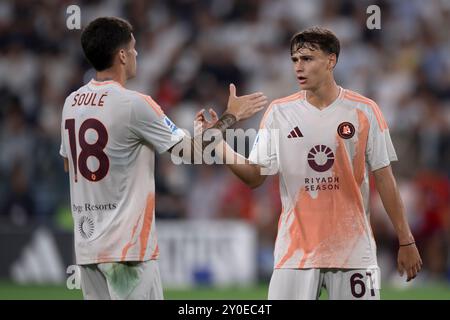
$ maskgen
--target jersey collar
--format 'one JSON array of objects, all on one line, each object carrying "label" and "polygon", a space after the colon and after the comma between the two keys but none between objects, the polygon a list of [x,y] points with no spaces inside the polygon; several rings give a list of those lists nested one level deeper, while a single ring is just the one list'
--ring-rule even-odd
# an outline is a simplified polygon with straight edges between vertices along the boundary
[{"label": "jersey collar", "polygon": [[98,81],[94,79],[91,79],[89,83],[89,84],[97,87],[107,85],[114,84],[119,86],[122,87],[122,85],[116,81],[112,80]]},{"label": "jersey collar", "polygon": [[338,96],[331,104],[326,107],[322,109],[320,109],[311,104],[307,101],[306,94],[305,95],[304,100],[303,100],[306,107],[313,112],[319,115],[319,116],[323,116],[328,114],[332,112],[336,107],[342,99],[344,94],[345,89],[341,88],[343,87],[338,86],[339,88],[339,94]]}]

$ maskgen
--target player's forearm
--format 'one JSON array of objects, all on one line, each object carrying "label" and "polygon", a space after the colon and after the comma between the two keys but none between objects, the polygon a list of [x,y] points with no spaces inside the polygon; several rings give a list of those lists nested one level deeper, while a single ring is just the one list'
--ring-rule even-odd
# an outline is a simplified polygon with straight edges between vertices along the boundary
[{"label": "player's forearm", "polygon": [[406,244],[414,241],[414,239],[408,224],[405,213],[405,209],[398,190],[395,179],[393,175],[391,167],[387,165],[387,167],[374,171],[374,176],[377,189],[379,193],[385,209],[387,212],[397,234],[398,238],[400,244]]},{"label": "player's forearm", "polygon": [[[169,150],[174,156],[182,158],[186,162],[191,164],[196,163],[203,163],[203,152],[212,142],[216,145],[223,137],[226,130],[235,124],[237,120],[235,116],[229,113],[225,112],[215,124],[211,128],[207,129],[201,134],[197,135],[192,138],[185,138]],[[201,162],[195,162],[198,158]],[[187,150],[189,152],[183,152]]]},{"label": "player's forearm", "polygon": [[222,140],[216,147],[216,156],[239,178],[246,184],[251,188],[255,188],[261,185],[267,176],[261,175],[261,171],[259,166],[250,162],[250,161],[238,153],[235,152],[226,142]]}]

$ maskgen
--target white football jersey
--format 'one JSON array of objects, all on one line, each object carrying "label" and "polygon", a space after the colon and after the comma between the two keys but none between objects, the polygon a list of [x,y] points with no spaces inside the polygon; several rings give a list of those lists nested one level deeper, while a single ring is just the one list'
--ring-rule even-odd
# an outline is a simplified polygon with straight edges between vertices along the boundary
[{"label": "white football jersey", "polygon": [[69,95],[65,102],[62,114],[60,155],[69,160],[71,207],[74,223],[76,264],[86,264],[119,261],[142,261],[158,258],[158,251],[154,215],[155,207],[154,166],[155,151],[161,153],[168,150],[183,138],[184,132],[175,126],[151,97],[125,88],[115,81],[106,81],[100,82],[92,80],[87,84]]},{"label": "white football jersey", "polygon": [[261,165],[267,172],[279,174],[282,211],[279,219],[277,239],[275,245],[275,268],[364,268],[377,266],[376,247],[370,224],[369,213],[369,172],[387,166],[397,158],[390,136],[388,127],[376,103],[352,91],[341,88],[337,99],[327,108],[320,110],[307,102],[305,90],[285,98],[273,101],[263,117],[260,130],[249,158],[251,162]]}]

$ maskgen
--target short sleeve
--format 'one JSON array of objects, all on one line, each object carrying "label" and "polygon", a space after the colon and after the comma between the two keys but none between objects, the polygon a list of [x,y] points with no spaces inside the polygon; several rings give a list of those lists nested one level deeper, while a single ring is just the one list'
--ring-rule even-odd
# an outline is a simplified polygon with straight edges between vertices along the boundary
[{"label": "short sleeve", "polygon": [[273,106],[271,105],[266,112],[261,122],[260,128],[257,135],[252,149],[249,156],[249,161],[255,164],[257,164],[266,169],[267,174],[270,175],[276,174],[278,171],[278,160],[277,149],[278,136],[279,130],[273,128]]},{"label": "short sleeve", "polygon": [[64,114],[66,107],[67,101],[71,96],[72,94],[71,93],[66,99],[63,107],[61,125],[60,130],[60,135],[61,141],[59,153],[63,158],[68,158],[67,151],[67,149],[65,139],[65,119]]},{"label": "short sleeve", "polygon": [[64,140],[62,139],[60,147],[60,149],[59,153],[62,157],[67,158],[67,154],[64,143]]},{"label": "short sleeve", "polygon": [[379,108],[375,103],[370,110],[369,120],[370,118],[370,126],[366,151],[367,162],[368,162],[371,172],[387,166],[393,161],[398,161],[397,156],[393,145],[388,127]]},{"label": "short sleeve", "polygon": [[137,94],[132,101],[131,126],[131,131],[139,138],[154,146],[158,153],[162,153],[166,151],[182,140],[185,135],[185,133],[174,124],[164,113],[158,104],[149,96]]},{"label": "short sleeve", "polygon": [[61,123],[61,140],[60,149],[59,153],[62,157],[67,158],[67,153],[65,144],[64,133],[63,120]]}]

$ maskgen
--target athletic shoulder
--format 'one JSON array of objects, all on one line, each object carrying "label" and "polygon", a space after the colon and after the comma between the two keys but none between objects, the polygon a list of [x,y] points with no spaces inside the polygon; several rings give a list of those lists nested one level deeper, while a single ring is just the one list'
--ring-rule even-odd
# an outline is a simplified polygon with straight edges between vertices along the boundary
[{"label": "athletic shoulder", "polygon": [[137,91],[126,89],[124,90],[127,90],[127,94],[132,103],[132,105],[136,108],[142,108],[146,109],[149,108],[155,112],[158,116],[160,116],[164,115],[164,113],[162,109],[156,101],[149,95],[147,95]]},{"label": "athletic shoulder", "polygon": [[128,89],[123,88],[122,96],[127,100],[130,108],[131,116],[132,121],[137,122],[161,119],[164,115],[163,111],[156,101],[149,95],[144,94],[140,92]]},{"label": "athletic shoulder", "polygon": [[377,103],[373,100],[355,91],[354,91],[347,89],[343,89],[344,91],[344,96],[343,96],[345,100],[356,101],[360,102],[368,106],[371,105],[375,105],[378,107]]},{"label": "athletic shoulder", "polygon": [[72,105],[74,100],[74,98],[84,86],[83,86],[79,88],[78,89],[71,92],[67,95],[64,101],[63,109]]},{"label": "athletic shoulder", "polygon": [[380,108],[377,103],[373,100],[357,92],[348,89],[344,89],[344,97],[343,95],[344,100],[353,104],[357,103],[357,107],[358,107],[369,115],[369,118],[376,119],[381,129],[383,130],[387,128],[387,124],[382,113]]},{"label": "athletic shoulder", "polygon": [[266,110],[264,114],[260,124],[260,128],[265,127],[268,122],[269,122],[273,115],[280,107],[288,105],[292,102],[293,102],[304,99],[305,97],[305,91],[303,90],[298,92],[297,92],[288,96],[276,99],[272,101]]},{"label": "athletic shoulder", "polygon": [[302,100],[304,99],[306,95],[304,90],[302,90],[300,91],[285,97],[280,98],[273,100],[269,107],[272,106],[276,106],[285,105],[298,100]]},{"label": "athletic shoulder", "polygon": [[73,98],[77,93],[79,89],[74,91],[73,91],[66,96],[65,100],[65,104]]}]

